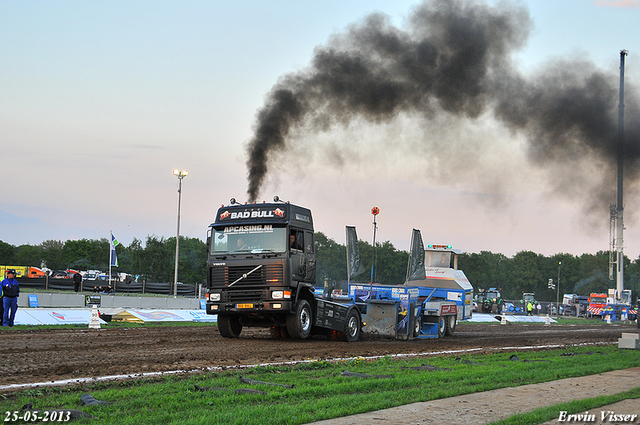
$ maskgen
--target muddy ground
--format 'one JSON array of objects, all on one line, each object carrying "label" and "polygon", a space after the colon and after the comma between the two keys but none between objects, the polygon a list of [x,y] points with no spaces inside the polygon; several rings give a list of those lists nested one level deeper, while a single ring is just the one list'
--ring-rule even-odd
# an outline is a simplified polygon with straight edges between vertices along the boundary
[{"label": "muddy ground", "polygon": [[150,372],[197,369],[218,366],[230,366],[309,359],[329,359],[345,357],[387,355],[402,353],[416,353],[481,348],[489,351],[493,348],[550,345],[569,345],[585,343],[616,342],[623,332],[639,332],[636,324],[585,325],[501,324],[464,324],[458,326],[454,336],[441,339],[402,341],[382,339],[371,339],[348,343],[319,337],[306,340],[272,339],[268,331],[260,329],[244,329],[239,339],[225,339],[220,336],[215,325],[197,326],[152,326],[142,327],[104,326],[98,330],[82,329],[30,329],[4,328],[0,330],[0,381],[3,385]]}]

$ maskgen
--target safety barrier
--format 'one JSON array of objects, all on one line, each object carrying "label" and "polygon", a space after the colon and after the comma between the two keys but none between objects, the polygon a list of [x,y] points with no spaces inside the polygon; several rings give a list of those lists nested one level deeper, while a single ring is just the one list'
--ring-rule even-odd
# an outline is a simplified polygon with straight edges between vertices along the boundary
[{"label": "safety barrier", "polygon": [[[174,295],[174,287],[173,283],[158,282],[135,282],[127,283],[113,280],[111,284],[115,292],[126,293],[155,294]],[[21,289],[29,288],[53,291],[74,291],[74,282],[70,279],[54,279],[46,277],[44,278],[18,278]],[[177,295],[197,297],[200,285],[194,284],[177,284]],[[82,286],[81,291],[92,291],[94,287],[98,290],[101,286],[105,291],[108,286],[108,282],[99,280],[83,280],[81,284]]]}]

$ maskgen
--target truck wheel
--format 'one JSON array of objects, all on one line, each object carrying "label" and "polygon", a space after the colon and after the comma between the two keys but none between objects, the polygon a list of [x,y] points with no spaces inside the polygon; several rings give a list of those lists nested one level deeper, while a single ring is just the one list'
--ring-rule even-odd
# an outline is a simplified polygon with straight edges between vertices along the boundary
[{"label": "truck wheel", "polygon": [[446,330],[446,321],[444,316],[440,316],[439,318],[438,316],[437,326],[438,324],[438,337],[441,338],[445,336]]},{"label": "truck wheel", "polygon": [[277,339],[287,339],[289,338],[289,334],[287,330],[286,326],[274,326],[270,328],[270,334],[272,338]]},{"label": "truck wheel", "polygon": [[286,325],[288,331],[292,338],[299,339],[306,339],[310,334],[312,323],[312,314],[310,305],[306,300],[302,299],[298,301],[296,308],[296,312],[287,316]]},{"label": "truck wheel", "polygon": [[455,315],[451,315],[446,317],[446,327],[445,334],[448,336],[452,336],[455,330],[457,322],[457,318]]},{"label": "truck wheel", "polygon": [[218,314],[217,322],[219,331],[221,335],[226,338],[238,338],[242,330],[242,325],[237,317],[226,314]]},{"label": "truck wheel", "polygon": [[348,342],[353,342],[358,340],[360,334],[361,322],[360,317],[358,313],[355,309],[351,309],[347,316],[345,327],[343,334],[344,340]]}]

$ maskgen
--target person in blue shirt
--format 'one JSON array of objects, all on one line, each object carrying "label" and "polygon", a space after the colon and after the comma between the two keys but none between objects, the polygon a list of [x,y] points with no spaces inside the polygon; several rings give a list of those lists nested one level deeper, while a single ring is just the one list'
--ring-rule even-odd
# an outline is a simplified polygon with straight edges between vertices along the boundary
[{"label": "person in blue shirt", "polygon": [[3,302],[4,300],[4,296],[3,291],[2,284],[0,281],[0,325],[2,325],[4,312]]},{"label": "person in blue shirt", "polygon": [[4,312],[2,326],[13,326],[16,312],[17,310],[17,304],[19,292],[19,283],[15,278],[16,274],[15,270],[11,269],[6,271],[7,278],[2,281],[3,302]]}]

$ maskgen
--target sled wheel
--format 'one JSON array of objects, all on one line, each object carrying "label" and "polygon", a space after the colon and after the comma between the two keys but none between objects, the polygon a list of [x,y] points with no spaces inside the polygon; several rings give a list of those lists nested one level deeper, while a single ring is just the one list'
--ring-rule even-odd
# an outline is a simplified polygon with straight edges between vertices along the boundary
[{"label": "sled wheel", "polygon": [[310,335],[312,324],[312,314],[310,305],[305,299],[300,299],[297,304],[295,313],[290,314],[287,316],[286,325],[288,331],[292,338],[299,339],[305,339]]},{"label": "sled wheel", "polygon": [[448,336],[452,336],[454,333],[456,326],[457,322],[457,318],[455,315],[451,315],[446,317],[446,327],[445,334]]},{"label": "sled wheel", "polygon": [[440,316],[439,318],[438,316],[437,326],[438,324],[438,337],[441,338],[445,336],[446,330],[446,321],[444,316]]},{"label": "sled wheel", "polygon": [[413,332],[413,336],[414,338],[419,336],[421,331],[422,325],[420,316],[419,315],[415,317],[415,320]]},{"label": "sled wheel", "polygon": [[224,314],[218,314],[217,325],[218,323],[218,329],[221,335],[226,338],[238,338],[242,330],[242,326],[238,318],[230,315]]}]

